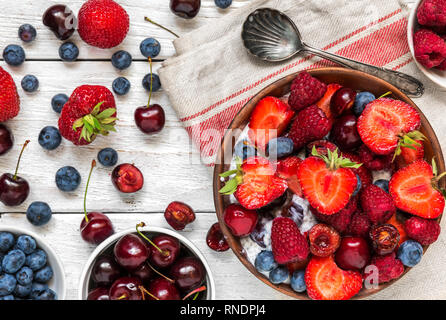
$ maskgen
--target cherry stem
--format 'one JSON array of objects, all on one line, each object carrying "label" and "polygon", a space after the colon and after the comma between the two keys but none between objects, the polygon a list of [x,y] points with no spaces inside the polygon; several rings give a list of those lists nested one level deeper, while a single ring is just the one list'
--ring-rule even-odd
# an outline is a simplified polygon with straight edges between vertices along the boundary
[{"label": "cherry stem", "polygon": [[89,184],[93,169],[96,165],[96,162],[93,158],[91,165],[91,167],[87,181],[84,196],[84,201],[83,203],[84,209],[85,220],[88,224],[89,220],[87,216],[86,203],[87,192]]},{"label": "cherry stem", "polygon": [[159,271],[154,268],[151,264],[147,262],[148,266],[156,273],[162,277],[164,278],[171,283],[174,283],[175,281],[169,278],[163,274]]},{"label": "cherry stem", "polygon": [[155,22],[149,18],[148,17],[144,17],[145,21],[149,22],[154,25],[159,27],[167,31],[176,37],[179,38],[179,37],[176,33],[165,27]]},{"label": "cherry stem", "polygon": [[118,300],[122,300],[128,297],[126,296],[128,295],[125,294],[121,295],[121,296],[116,299]]},{"label": "cherry stem", "polygon": [[138,224],[137,223],[136,228],[137,232],[140,236],[146,240],[159,251],[162,255],[167,256],[169,255],[169,252],[165,251],[164,251],[161,249],[156,245],[147,237],[138,229],[141,227],[143,227],[147,225],[143,222],[142,222]]},{"label": "cherry stem", "polygon": [[150,85],[149,96],[147,106],[148,109],[150,106],[151,99],[153,88],[153,76],[152,65],[152,61],[151,57],[148,57],[148,59],[150,67]]},{"label": "cherry stem", "polygon": [[[198,293],[206,290],[206,286],[202,286],[192,291],[185,296],[182,300],[185,300],[192,295],[196,293]],[[196,299],[195,297],[194,300]]]},{"label": "cherry stem", "polygon": [[23,152],[25,148],[28,144],[30,141],[31,140],[26,140],[21,150],[16,166],[15,172],[13,178],[15,180],[17,179],[17,175],[19,167],[20,162]]},{"label": "cherry stem", "polygon": [[[161,300],[152,294],[146,289],[142,286],[139,286],[139,289],[143,292],[147,294],[151,297],[156,300]],[[143,296],[144,298],[144,293]]]}]

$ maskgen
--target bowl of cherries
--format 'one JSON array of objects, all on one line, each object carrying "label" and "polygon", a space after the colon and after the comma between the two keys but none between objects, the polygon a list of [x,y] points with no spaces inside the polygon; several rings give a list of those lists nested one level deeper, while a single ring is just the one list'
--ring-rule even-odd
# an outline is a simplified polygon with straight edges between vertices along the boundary
[{"label": "bowl of cherries", "polygon": [[82,272],[79,291],[79,299],[84,300],[210,300],[215,299],[215,285],[209,266],[200,251],[186,238],[174,231],[158,227],[149,227],[140,222],[134,229],[124,231],[110,236],[97,247],[88,260]]}]

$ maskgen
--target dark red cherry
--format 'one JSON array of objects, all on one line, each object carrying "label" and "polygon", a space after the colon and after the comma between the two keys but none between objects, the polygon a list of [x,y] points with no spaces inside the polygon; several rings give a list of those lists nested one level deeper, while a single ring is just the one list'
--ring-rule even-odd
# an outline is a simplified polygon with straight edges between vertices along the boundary
[{"label": "dark red cherry", "polygon": [[150,267],[147,263],[144,263],[135,270],[131,272],[133,277],[134,276],[140,278],[142,282],[146,284],[147,283],[151,280],[154,274],[153,270]]},{"label": "dark red cherry", "polygon": [[142,300],[142,293],[139,287],[143,285],[140,279],[136,277],[123,277],[116,280],[111,287],[109,291],[110,300]]},{"label": "dark red cherry", "polygon": [[112,172],[111,177],[113,185],[120,191],[124,193],[131,193],[139,191],[143,186],[144,182],[144,178],[142,173],[137,167],[132,164],[124,163],[116,166]]},{"label": "dark red cherry", "polygon": [[102,286],[106,286],[111,285],[114,281],[120,277],[122,271],[120,267],[112,257],[108,256],[100,256],[95,262],[92,269],[91,275],[94,282],[98,285]]},{"label": "dark red cherry", "polygon": [[197,288],[204,282],[206,274],[204,267],[200,260],[194,257],[189,256],[178,259],[172,266],[170,270],[170,274],[178,288],[183,291],[189,291]]},{"label": "dark red cherry", "polygon": [[334,114],[338,116],[343,114],[351,109],[354,103],[356,97],[356,93],[355,91],[351,89],[346,87],[341,87],[343,88],[338,89],[333,95],[330,101],[330,106],[331,110]]},{"label": "dark red cherry", "polygon": [[177,201],[173,201],[175,202],[170,203],[164,212],[164,216],[169,225],[176,230],[183,230],[186,225],[194,221],[196,217],[194,212],[192,208],[188,205],[184,203]]},{"label": "dark red cherry", "polygon": [[198,13],[200,9],[201,4],[201,0],[170,0],[170,8],[173,13],[181,18],[190,19],[194,18]]},{"label": "dark red cherry", "polygon": [[151,254],[149,260],[152,265],[157,268],[165,268],[170,266],[174,263],[178,256],[180,251],[180,244],[178,240],[168,235],[163,234],[153,238],[152,241],[155,246],[150,246]]},{"label": "dark red cherry", "polygon": [[364,238],[356,237],[345,237],[341,239],[341,243],[335,255],[335,260],[338,266],[343,269],[348,270],[359,270],[365,267],[369,263],[370,259],[370,251],[369,246],[367,242]]},{"label": "dark red cherry", "polygon": [[13,145],[14,139],[12,132],[5,125],[0,123],[0,155],[2,155],[6,153],[11,149]]},{"label": "dark red cherry", "polygon": [[109,288],[105,287],[98,287],[89,292],[87,299],[88,300],[110,300],[109,293]]},{"label": "dark red cherry", "polygon": [[77,25],[77,21],[76,17],[72,11],[68,7],[64,5],[58,4],[59,5],[54,5],[48,8],[43,15],[43,24],[49,28],[55,34],[57,38],[61,40],[65,40],[69,38],[74,32]]},{"label": "dark red cherry", "polygon": [[253,231],[256,226],[258,219],[258,213],[254,210],[249,210],[237,204],[232,204],[225,208],[224,216],[224,220],[226,224],[231,231],[233,235],[238,236],[245,236],[249,235]]},{"label": "dark red cherry", "polygon": [[216,223],[212,225],[207,234],[206,241],[207,244],[212,250],[217,251],[225,251],[229,249],[229,246],[222,232],[219,224],[217,223]]},{"label": "dark red cherry", "polygon": [[359,147],[362,143],[361,139],[357,130],[357,118],[353,115],[345,115],[339,118],[334,122],[331,134],[331,138],[341,150],[349,151]]},{"label": "dark red cherry", "polygon": [[143,264],[150,256],[150,252],[143,240],[138,236],[134,234],[127,234],[120,239],[116,244],[114,248],[114,254],[115,258],[119,265],[130,271],[135,270]]},{"label": "dark red cherry", "polygon": [[[180,299],[180,295],[178,290],[176,286],[171,282],[164,278],[155,278],[150,284],[148,290],[149,292],[160,300],[178,300]],[[153,298],[149,296],[150,301],[151,300],[155,300]]]},{"label": "dark red cherry", "polygon": [[136,124],[141,131],[147,134],[154,134],[160,132],[164,128],[165,122],[165,113],[163,108],[158,104],[153,104],[148,107],[146,106],[139,107],[135,110],[134,115],[134,119]]},{"label": "dark red cherry", "polygon": [[114,233],[113,225],[109,218],[105,214],[98,212],[89,212],[86,216],[82,221],[80,227],[81,235],[83,239],[87,242],[94,244],[99,244],[110,236]]}]

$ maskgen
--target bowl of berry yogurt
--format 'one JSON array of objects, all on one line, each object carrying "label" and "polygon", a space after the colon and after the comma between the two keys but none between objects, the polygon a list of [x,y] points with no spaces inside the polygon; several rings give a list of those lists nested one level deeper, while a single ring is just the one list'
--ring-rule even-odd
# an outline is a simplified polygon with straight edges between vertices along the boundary
[{"label": "bowl of berry yogurt", "polygon": [[429,122],[414,102],[392,85],[376,77],[357,71],[340,68],[320,68],[292,74],[264,88],[247,103],[235,117],[223,139],[214,170],[214,201],[220,226],[228,244],[239,259],[259,280],[285,294],[300,299],[331,300],[364,298],[391,285],[419,263],[427,247],[436,241],[440,232],[439,223],[446,203],[441,191],[445,186],[444,176],[445,166],[440,144]]}]

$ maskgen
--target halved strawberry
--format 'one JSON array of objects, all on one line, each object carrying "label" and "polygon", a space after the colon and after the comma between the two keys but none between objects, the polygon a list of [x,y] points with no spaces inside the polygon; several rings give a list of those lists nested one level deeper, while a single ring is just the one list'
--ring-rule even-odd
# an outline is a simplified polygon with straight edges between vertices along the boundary
[{"label": "halved strawberry", "polygon": [[348,300],[357,294],[362,289],[362,277],[360,273],[356,271],[347,271],[343,270],[337,266],[332,256],[326,257],[318,257],[314,256],[307,266],[305,273],[305,281],[308,295],[311,299],[318,300]]},{"label": "halved strawberry", "polygon": [[432,167],[425,160],[418,160],[397,171],[392,177],[389,184],[389,191],[394,200],[396,207],[406,212],[425,218],[432,219],[436,218],[443,213],[445,202],[443,194],[444,190],[439,190],[438,181],[443,177],[445,172],[437,176],[437,172],[436,166]]},{"label": "halved strawberry", "polygon": [[385,155],[393,153],[402,142],[405,135],[419,128],[421,123],[420,116],[416,110],[408,104],[402,101],[388,98],[379,98],[369,103],[359,118],[357,124],[358,132],[362,140],[367,147],[376,154]]},{"label": "halved strawberry", "polygon": [[252,112],[250,121],[248,135],[250,139],[255,145],[263,150],[270,139],[280,136],[288,126],[294,114],[294,112],[287,103],[275,97],[269,96],[262,99],[256,106],[253,112]]},{"label": "halved strawberry", "polygon": [[237,169],[228,171],[219,175],[222,177],[228,177],[235,174],[234,178],[228,181],[224,187],[219,192],[226,195],[233,194],[242,206],[251,210],[263,207],[282,195],[288,189],[287,181],[275,175],[275,167],[266,159],[262,157],[250,157],[241,164],[237,164]]},{"label": "halved strawberry", "polygon": [[323,110],[327,118],[331,119],[330,120],[334,119],[334,116],[331,111],[330,104],[331,99],[335,92],[341,88],[343,87],[337,83],[327,84],[327,89],[324,95],[316,104],[319,108]]},{"label": "halved strawberry", "polygon": [[282,178],[286,179],[288,184],[288,188],[295,194],[301,197],[303,195],[301,187],[298,179],[297,174],[299,167],[303,160],[296,156],[291,156],[277,162],[277,175]]},{"label": "halved strawberry", "polygon": [[356,174],[349,168],[357,168],[362,165],[351,161],[338,155],[338,150],[332,152],[328,149],[328,156],[320,155],[314,147],[311,157],[305,159],[300,166],[298,172],[298,179],[301,185],[303,193],[310,204],[314,208],[322,214],[330,215],[334,214],[342,209],[346,206],[357,186],[357,179]]}]

